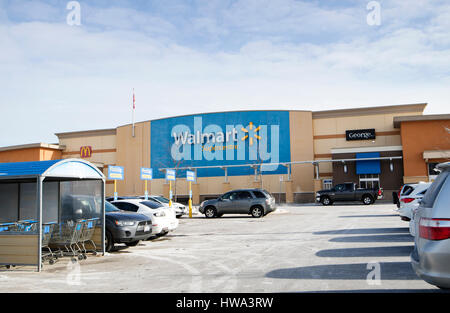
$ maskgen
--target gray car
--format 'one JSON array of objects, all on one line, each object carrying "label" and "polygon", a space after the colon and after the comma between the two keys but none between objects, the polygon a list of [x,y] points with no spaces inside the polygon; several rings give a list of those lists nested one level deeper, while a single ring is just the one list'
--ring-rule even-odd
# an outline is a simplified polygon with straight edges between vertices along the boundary
[{"label": "gray car", "polygon": [[415,247],[411,257],[412,266],[419,277],[431,284],[443,289],[450,289],[450,162],[437,166],[441,170],[440,174],[427,191],[414,215],[415,226]]},{"label": "gray car", "polygon": [[225,214],[244,214],[251,215],[256,218],[259,218],[275,210],[275,199],[267,191],[260,189],[242,189],[228,192],[216,199],[204,201],[200,206],[199,212],[203,214],[208,218],[220,217]]}]

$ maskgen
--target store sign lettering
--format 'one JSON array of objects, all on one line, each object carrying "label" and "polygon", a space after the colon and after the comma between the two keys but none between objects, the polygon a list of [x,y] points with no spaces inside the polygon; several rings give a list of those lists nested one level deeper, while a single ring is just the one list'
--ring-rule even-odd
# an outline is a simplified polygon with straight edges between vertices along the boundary
[{"label": "store sign lettering", "polygon": [[[202,117],[194,117],[193,130],[188,126],[183,124],[175,125],[172,129],[171,134],[173,138],[171,152],[172,159],[176,161],[206,160],[209,161],[214,160],[223,161],[240,160],[259,161],[275,163],[279,162],[279,156],[280,140],[279,136],[280,130],[280,125],[261,125],[257,126],[251,121],[247,126],[241,125],[227,125],[223,128],[216,124],[210,124],[204,127]],[[274,168],[279,167],[275,164]]]},{"label": "store sign lettering", "polygon": [[376,134],[375,129],[365,129],[361,130],[350,130],[346,131],[346,139],[347,141],[366,140],[372,140],[376,139]]}]

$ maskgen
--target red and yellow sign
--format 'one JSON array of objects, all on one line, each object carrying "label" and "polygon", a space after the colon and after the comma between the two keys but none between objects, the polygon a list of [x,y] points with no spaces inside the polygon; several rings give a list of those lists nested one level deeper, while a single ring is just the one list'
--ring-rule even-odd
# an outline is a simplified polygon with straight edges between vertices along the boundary
[{"label": "red and yellow sign", "polygon": [[85,146],[80,148],[80,157],[83,158],[88,158],[92,157],[92,151],[93,151],[91,146]]}]

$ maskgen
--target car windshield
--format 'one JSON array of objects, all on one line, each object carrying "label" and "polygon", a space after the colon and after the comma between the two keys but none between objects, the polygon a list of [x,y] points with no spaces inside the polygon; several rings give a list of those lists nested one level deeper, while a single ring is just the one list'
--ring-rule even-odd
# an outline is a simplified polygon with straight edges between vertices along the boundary
[{"label": "car windshield", "polygon": [[114,212],[119,212],[120,210],[112,204],[108,202],[105,202],[105,212],[109,213]]},{"label": "car windshield", "polygon": [[162,207],[162,205],[156,202],[152,201],[144,201],[140,203],[152,209],[157,209]]},{"label": "car windshield", "polygon": [[169,199],[159,196],[155,197],[152,197],[158,201],[162,202],[163,203],[167,203],[167,205],[170,201]]}]

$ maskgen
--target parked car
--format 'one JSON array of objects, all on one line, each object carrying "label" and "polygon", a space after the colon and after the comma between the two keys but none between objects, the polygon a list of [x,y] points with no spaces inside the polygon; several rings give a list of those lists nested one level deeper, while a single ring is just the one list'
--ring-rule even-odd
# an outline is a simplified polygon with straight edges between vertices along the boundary
[{"label": "parked car", "polygon": [[[177,219],[184,215],[188,213],[186,206],[180,203],[174,202],[172,200],[172,207],[174,208],[176,215]],[[164,197],[155,195],[148,195],[148,200],[156,202],[161,204],[164,206],[169,206],[169,204],[170,200]],[[117,200],[121,200],[138,199],[145,200],[145,196],[128,196],[126,197],[118,197]],[[114,201],[114,197],[109,197],[108,196],[107,201],[111,202]]]},{"label": "parked car", "polygon": [[[121,196],[117,197],[117,200],[127,200],[134,199],[138,199],[141,197],[135,196]],[[107,196],[106,201],[110,202],[110,203],[115,201],[115,198],[113,197],[108,197]]]},{"label": "parked car", "polygon": [[326,206],[331,205],[335,202],[340,201],[362,201],[366,205],[374,204],[377,199],[381,199],[383,197],[383,193],[382,189],[378,188],[372,189],[367,189],[357,188],[357,185],[354,183],[345,183],[343,184],[339,184],[330,189],[318,191],[316,194],[316,200]]},{"label": "parked car", "polygon": [[[185,205],[181,204],[182,203],[174,202],[172,200],[172,207],[175,211],[177,219],[188,213],[188,210]],[[165,206],[169,206],[169,204],[170,200],[164,197],[155,195],[149,195],[148,198],[149,200],[157,202]],[[141,199],[145,199],[145,197],[140,197]]]},{"label": "parked car", "polygon": [[431,184],[432,183],[420,183],[416,184],[409,185],[410,188],[405,188],[408,190],[402,193],[399,200],[400,206],[398,210],[400,217],[403,221],[410,221],[412,217],[412,211],[419,206],[420,201]]},{"label": "parked car", "polygon": [[169,207],[166,207],[156,202],[150,200],[146,201],[141,199],[128,199],[124,200],[120,200],[111,202],[120,209],[126,211],[138,213],[145,215],[151,218],[152,222],[152,234],[159,236],[165,235],[171,231],[173,231],[177,228],[179,223],[176,217],[174,209]]},{"label": "parked car", "polygon": [[129,246],[135,246],[142,240],[146,240],[152,236],[152,222],[150,218],[142,214],[127,212],[119,209],[109,202],[105,202],[105,238],[105,243],[106,251],[109,252],[114,248],[115,243],[123,243]]},{"label": "parked car", "polygon": [[235,190],[226,193],[219,198],[202,202],[199,208],[199,212],[203,214],[208,218],[220,217],[226,214],[246,214],[251,215],[256,218],[260,218],[276,209],[274,197],[267,191],[260,189],[243,189],[241,190]]},{"label": "parked car", "polygon": [[415,245],[413,253],[411,255],[411,262],[414,269],[418,276],[427,282],[440,288],[446,289],[450,289],[450,188],[450,162],[438,165],[438,169],[442,171],[429,188],[422,200],[414,216],[415,224]]}]

